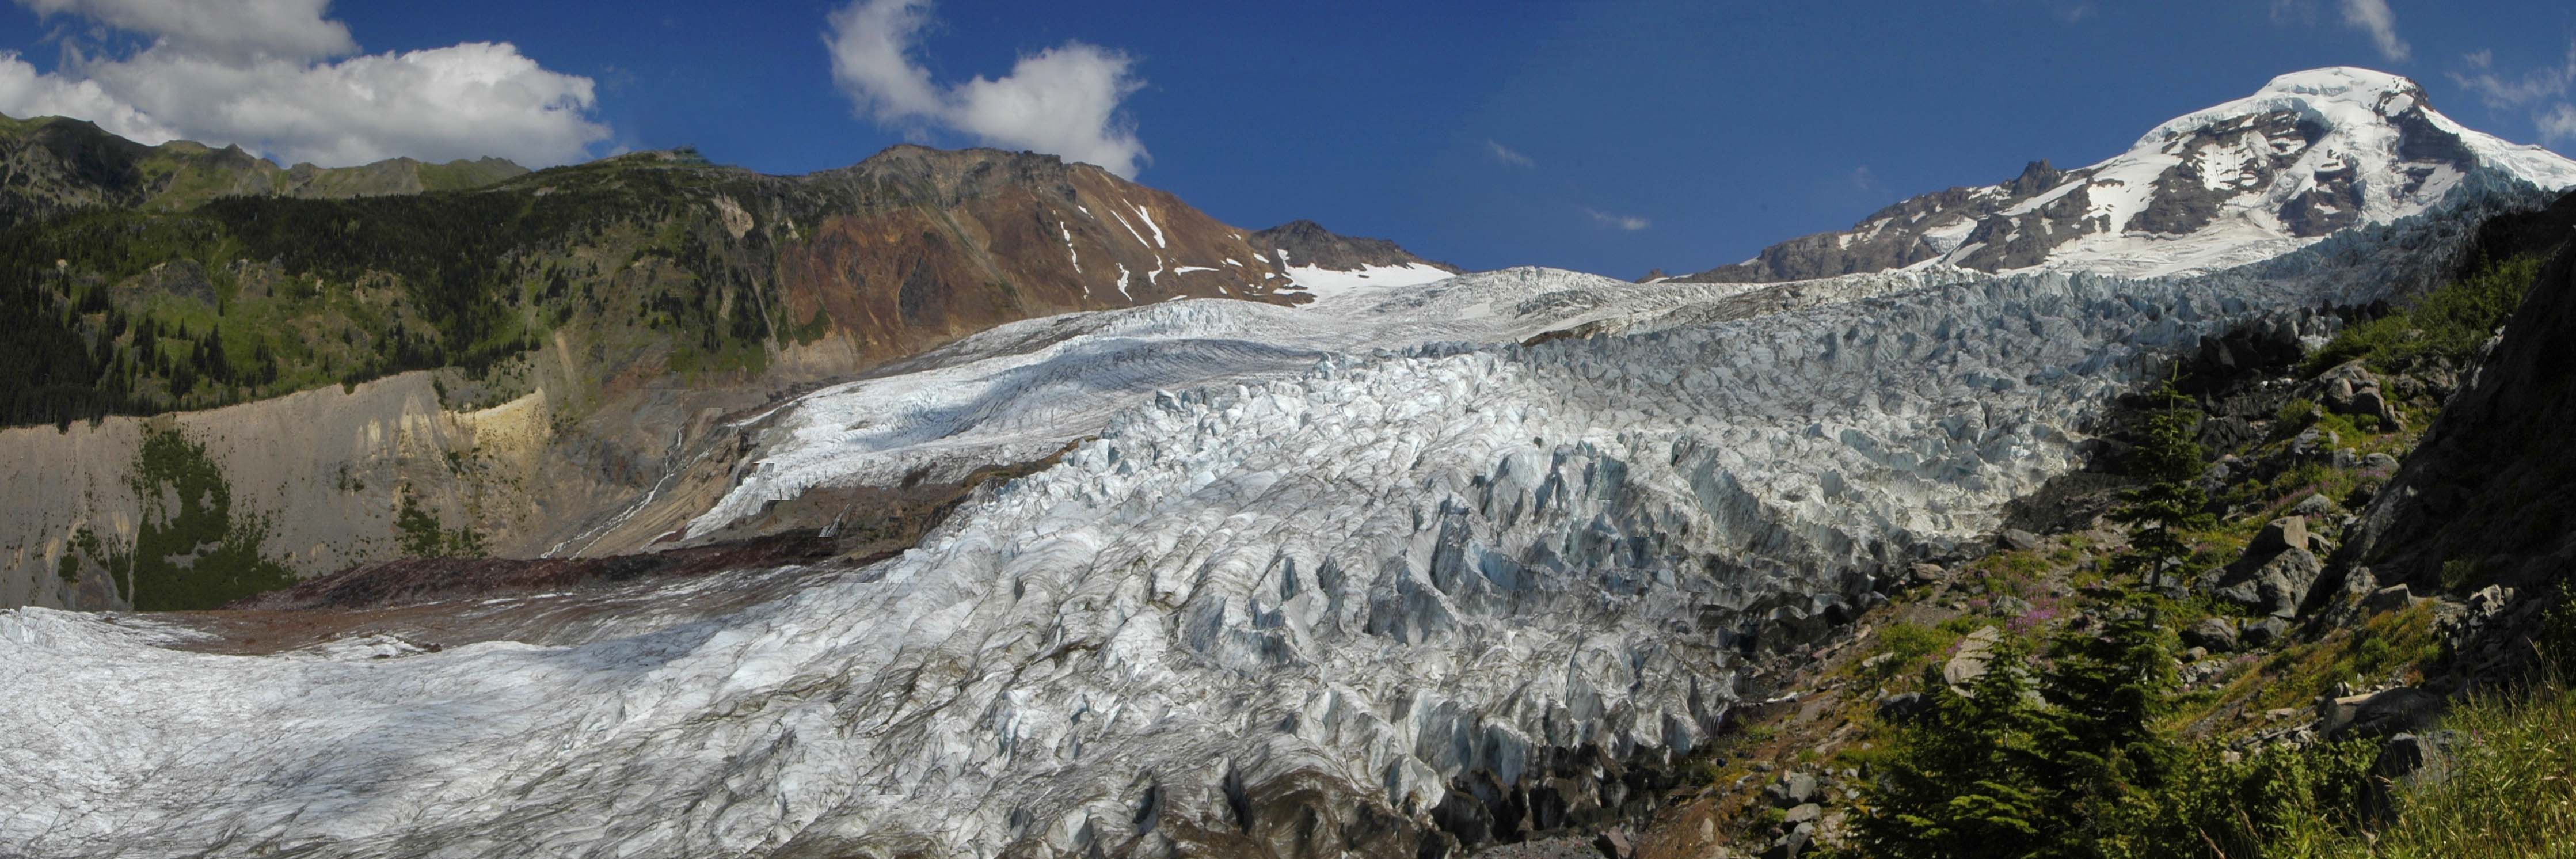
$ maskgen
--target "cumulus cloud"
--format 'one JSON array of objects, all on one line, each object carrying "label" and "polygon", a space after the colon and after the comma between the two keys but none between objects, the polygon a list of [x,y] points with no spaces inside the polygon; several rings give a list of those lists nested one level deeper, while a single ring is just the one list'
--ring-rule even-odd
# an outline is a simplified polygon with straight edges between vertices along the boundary
[{"label": "cumulus cloud", "polygon": [[2343,18],[2346,24],[2369,34],[2381,56],[2391,61],[2405,61],[2411,56],[2411,48],[2396,32],[2394,15],[2385,0],[2341,0],[2340,4]]},{"label": "cumulus cloud", "polygon": [[0,53],[0,112],[15,116],[60,115],[90,120],[114,134],[153,144],[184,138],[215,145],[235,144],[284,161],[343,167],[403,155],[435,161],[497,155],[534,167],[585,159],[591,146],[609,137],[609,128],[589,118],[596,99],[591,79],[548,71],[507,43],[471,43],[408,52],[359,55],[345,25],[323,17],[329,0],[16,0],[43,16],[68,15],[153,39],[150,45],[122,56],[89,56],[73,43],[55,70],[42,73],[16,53]]},{"label": "cumulus cloud", "polygon": [[1496,141],[1490,139],[1486,141],[1490,156],[1497,162],[1509,166],[1527,168],[1536,166],[1533,159]]},{"label": "cumulus cloud", "polygon": [[939,128],[968,135],[987,145],[1042,152],[1096,165],[1131,179],[1149,156],[1130,123],[1119,114],[1120,103],[1144,84],[1133,72],[1134,60],[1125,53],[1077,41],[1019,58],[1010,74],[997,80],[980,76],[953,86],[940,86],[914,57],[921,31],[930,24],[930,0],[858,0],[828,15],[828,41],[835,82],[863,114],[884,125],[917,128]]},{"label": "cumulus cloud", "polygon": [[1596,223],[1603,226],[1631,232],[1645,230],[1651,226],[1650,221],[1642,217],[1614,214],[1586,207],[1580,210]]}]

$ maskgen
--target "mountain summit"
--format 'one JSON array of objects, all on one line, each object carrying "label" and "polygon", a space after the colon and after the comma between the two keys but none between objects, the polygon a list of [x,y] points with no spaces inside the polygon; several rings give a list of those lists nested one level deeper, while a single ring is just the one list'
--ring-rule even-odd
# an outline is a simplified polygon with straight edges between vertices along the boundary
[{"label": "mountain summit", "polygon": [[1882,209],[1849,230],[1800,237],[1767,248],[1753,259],[1679,278],[1699,282],[1775,282],[1930,265],[1995,272],[2039,268],[2070,268],[2138,276],[2213,270],[2283,254],[2345,227],[2389,221],[2424,212],[2471,174],[2484,171],[2551,190],[2576,185],[2576,163],[2537,147],[2515,145],[2462,126],[2432,109],[2422,88],[2407,78],[2366,69],[2334,67],[2277,76],[2253,95],[2166,121],[2143,136],[2128,151],[2087,167],[2064,171],[2038,160],[2009,182],[1925,194]]}]

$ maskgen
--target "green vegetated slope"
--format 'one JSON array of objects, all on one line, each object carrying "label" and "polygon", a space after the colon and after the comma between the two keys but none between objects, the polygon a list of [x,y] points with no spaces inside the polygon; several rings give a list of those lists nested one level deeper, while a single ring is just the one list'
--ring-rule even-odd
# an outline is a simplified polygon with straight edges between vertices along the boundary
[{"label": "green vegetated slope", "polygon": [[214,148],[184,140],[149,146],[120,138],[84,121],[58,117],[16,119],[0,115],[0,228],[84,208],[140,208],[167,211],[188,209],[220,196],[239,195],[329,198],[401,194],[480,187],[528,173],[526,169],[500,158],[487,158],[434,164],[403,157],[346,168],[320,168],[306,163],[284,168],[234,147]]},{"label": "green vegetated slope", "polygon": [[25,424],[212,407],[407,370],[455,366],[481,377],[568,324],[593,323],[607,345],[633,351],[645,338],[670,344],[677,367],[757,367],[772,329],[750,271],[756,254],[730,240],[679,186],[723,179],[673,169],[660,159],[641,157],[544,173],[543,180],[495,189],[333,199],[225,195],[181,211],[92,208],[0,231],[0,317],[15,320],[0,361],[35,371],[0,379],[0,423]]},{"label": "green vegetated slope", "polygon": [[[2367,571],[2322,571],[2303,608],[2267,612],[2258,588],[2225,589],[2294,539],[2324,555],[2390,483],[2436,421],[2450,384],[2464,377],[2543,271],[2543,257],[2527,254],[2495,263],[2347,329],[2277,379],[2239,380],[2224,390],[2191,378],[2139,404],[2118,469],[2131,483],[2101,517],[1976,559],[1920,569],[1919,584],[1861,621],[1861,640],[1812,670],[1804,706],[1764,715],[1702,753],[1711,787],[1698,806],[1721,841],[1749,855],[1932,857],[2505,857],[2576,855],[2576,690],[2576,612],[2562,568],[2553,580],[2521,579],[2507,592],[2450,564],[2439,581],[2376,591]],[[2286,398],[2249,439],[2224,443],[2206,403]],[[2439,701],[2457,695],[2446,717],[2375,711],[2389,700]],[[2324,402],[2338,380],[2365,379],[2378,400]],[[1711,845],[1669,833],[1644,855],[1684,855]],[[1776,771],[1812,774],[1828,787],[1789,794]],[[2390,720],[2380,727],[2327,721],[2328,712]]]},{"label": "green vegetated slope", "polygon": [[264,514],[236,507],[230,487],[203,447],[175,429],[154,427],[145,432],[130,480],[132,490],[143,502],[143,514],[133,540],[121,544],[86,528],[75,533],[58,573],[67,580],[77,577],[84,563],[104,570],[127,602],[139,610],[212,607],[244,596],[293,584],[295,575],[262,553],[268,525]]}]

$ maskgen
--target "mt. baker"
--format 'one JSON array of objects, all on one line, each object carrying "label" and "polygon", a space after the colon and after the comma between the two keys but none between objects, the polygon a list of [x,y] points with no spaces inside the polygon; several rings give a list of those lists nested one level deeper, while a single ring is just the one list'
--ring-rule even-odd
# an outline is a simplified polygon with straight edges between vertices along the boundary
[{"label": "mt. baker", "polygon": [[2128,151],[2088,167],[2063,172],[2039,160],[2010,182],[1926,194],[1886,207],[1847,231],[1809,235],[1773,245],[1750,260],[1675,279],[1700,282],[1778,282],[1936,264],[1998,273],[2045,267],[2141,277],[2209,271],[2276,256],[2350,226],[2384,223],[2428,210],[2473,169],[2492,168],[2551,190],[2576,184],[2576,163],[2534,146],[2518,146],[2462,126],[2432,109],[2421,87],[2405,77],[2339,66],[2280,75],[2253,95],[2170,120],[2147,133]]}]

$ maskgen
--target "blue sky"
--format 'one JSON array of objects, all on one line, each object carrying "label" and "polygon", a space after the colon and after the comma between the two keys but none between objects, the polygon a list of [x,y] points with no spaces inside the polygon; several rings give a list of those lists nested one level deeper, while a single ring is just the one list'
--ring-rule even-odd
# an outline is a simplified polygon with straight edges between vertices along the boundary
[{"label": "blue sky", "polygon": [[[1340,232],[1390,237],[1423,254],[1476,268],[1535,263],[1634,277],[1653,267],[1685,272],[1735,261],[1776,240],[1849,225],[1877,207],[1919,192],[2008,179],[2034,158],[2074,167],[2113,155],[2161,120],[2249,93],[2278,72],[2358,64],[2411,76],[2455,119],[2506,138],[2576,153],[2576,6],[2562,2],[2443,4],[2377,0],[2126,3],[2055,0],[1818,4],[1663,2],[1424,4],[1325,1],[1278,8],[1204,3],[866,2],[912,16],[876,74],[835,75],[835,18],[850,2],[403,3],[312,0],[10,0],[1,13],[0,112],[88,112],[111,129],[238,142],[279,159],[354,160],[397,154],[436,158],[493,152],[535,162],[576,160],[620,150],[695,145],[711,159],[781,174],[843,166],[903,140],[950,146],[1033,140],[1089,153],[1141,146],[1135,177],[1244,228],[1310,217]],[[1012,92],[1079,95],[1083,84],[1036,77],[1082,71],[1104,74],[1095,106],[1051,127],[1057,115],[994,115]],[[513,86],[500,102],[393,59],[412,51]],[[1019,88],[981,102],[958,85],[978,76]],[[928,87],[908,94],[868,88],[911,75]],[[1053,53],[1060,61],[1012,78],[1022,59]],[[341,106],[351,87],[391,94]],[[188,86],[232,88],[181,97]]]}]

